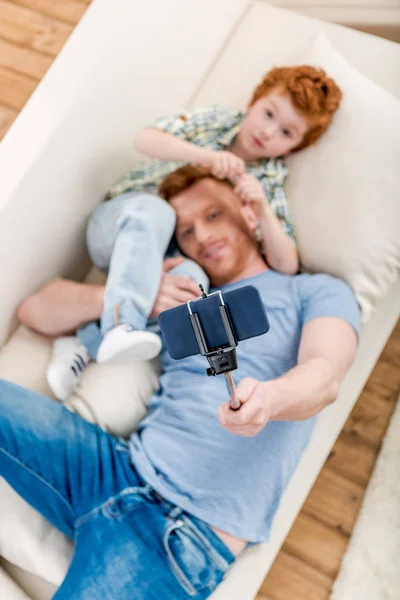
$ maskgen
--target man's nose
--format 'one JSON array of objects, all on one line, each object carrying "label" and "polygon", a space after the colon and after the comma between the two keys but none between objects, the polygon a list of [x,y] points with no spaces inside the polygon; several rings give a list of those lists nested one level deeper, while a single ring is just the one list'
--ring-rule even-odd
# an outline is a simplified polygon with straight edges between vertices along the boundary
[{"label": "man's nose", "polygon": [[197,224],[195,230],[197,242],[201,244],[205,244],[211,236],[211,232],[209,226],[208,228],[206,224],[200,223],[202,224]]}]

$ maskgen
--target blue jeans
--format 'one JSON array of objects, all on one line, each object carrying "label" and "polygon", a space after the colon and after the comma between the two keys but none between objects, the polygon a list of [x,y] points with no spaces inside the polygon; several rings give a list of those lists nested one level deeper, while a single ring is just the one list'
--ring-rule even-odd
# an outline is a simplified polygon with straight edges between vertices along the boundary
[{"label": "blue jeans", "polygon": [[[156,323],[148,321],[161,281],[164,256],[171,248],[170,243],[174,232],[176,219],[175,212],[167,202],[153,193],[135,193],[129,192],[99,205],[90,218],[87,231],[87,243],[90,256],[95,265],[107,274],[107,280],[104,299],[104,310],[100,323],[91,323],[80,329],[77,336],[86,347],[91,357],[96,360],[97,351],[104,335],[116,325],[115,309],[118,305],[119,323],[129,323],[134,329],[143,330],[149,327],[154,331]],[[186,258],[183,263],[171,270],[170,274],[189,277],[208,290],[209,284],[207,276],[198,264]]]},{"label": "blue jeans", "polygon": [[199,600],[207,598],[217,586],[235,557],[208,525],[160,497],[140,476],[131,463],[126,442],[115,438],[70,412],[61,405],[25,388],[0,380],[0,473],[19,494],[60,530],[75,542],[75,551],[68,573],[54,598],[59,600],[184,600],[192,597]]}]

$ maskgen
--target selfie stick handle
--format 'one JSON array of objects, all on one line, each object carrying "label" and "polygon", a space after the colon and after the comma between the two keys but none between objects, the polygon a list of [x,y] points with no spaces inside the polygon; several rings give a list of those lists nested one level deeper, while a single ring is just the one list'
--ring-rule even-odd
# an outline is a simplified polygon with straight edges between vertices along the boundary
[{"label": "selfie stick handle", "polygon": [[223,374],[225,375],[228,388],[230,394],[229,403],[231,410],[236,411],[240,409],[242,404],[242,403],[237,395],[236,389],[232,376],[230,372],[227,372]]}]

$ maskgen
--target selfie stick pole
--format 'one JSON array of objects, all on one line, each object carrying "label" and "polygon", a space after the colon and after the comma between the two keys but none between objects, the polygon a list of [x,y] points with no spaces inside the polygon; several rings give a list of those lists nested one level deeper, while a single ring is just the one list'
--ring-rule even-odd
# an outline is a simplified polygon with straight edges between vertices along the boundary
[{"label": "selfie stick pole", "polygon": [[228,373],[224,373],[230,395],[229,404],[230,404],[230,408],[235,411],[240,409],[242,403],[237,395],[236,389],[232,376],[230,372],[226,372]]},{"label": "selfie stick pole", "polygon": [[[193,313],[191,306],[191,301],[187,302],[189,311],[189,315],[196,339],[201,355],[206,357],[210,365],[206,372],[208,376],[213,376],[223,374],[225,375],[228,389],[230,396],[229,403],[231,409],[235,411],[240,409],[242,403],[237,395],[236,388],[230,371],[237,369],[238,365],[236,351],[237,341],[230,317],[228,309],[224,302],[221,291],[209,295],[219,295],[221,302],[219,309],[220,313],[228,339],[228,344],[217,349],[211,350],[208,347],[200,321],[197,312]],[[193,302],[195,302],[209,297],[204,291],[203,287],[200,283],[201,297]]]}]

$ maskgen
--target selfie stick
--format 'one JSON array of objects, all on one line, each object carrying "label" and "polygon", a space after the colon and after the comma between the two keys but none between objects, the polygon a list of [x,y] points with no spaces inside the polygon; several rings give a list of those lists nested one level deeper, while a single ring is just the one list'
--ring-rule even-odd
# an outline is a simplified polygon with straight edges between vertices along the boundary
[{"label": "selfie stick", "polygon": [[[206,371],[208,376],[213,376],[223,374],[225,375],[230,398],[229,403],[232,410],[239,410],[242,404],[237,394],[231,371],[237,369],[238,365],[237,361],[236,348],[238,344],[232,324],[228,309],[224,302],[221,290],[208,295],[204,291],[203,285],[199,284],[201,292],[201,297],[195,300],[189,301],[187,303],[189,315],[199,349],[201,355],[205,356],[211,366]],[[213,350],[209,350],[204,334],[197,312],[192,312],[191,303],[199,301],[213,295],[219,295],[221,302],[219,310],[228,340],[228,345]]]}]

